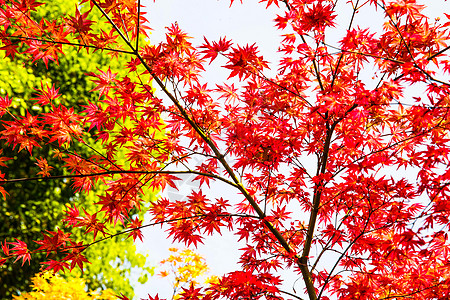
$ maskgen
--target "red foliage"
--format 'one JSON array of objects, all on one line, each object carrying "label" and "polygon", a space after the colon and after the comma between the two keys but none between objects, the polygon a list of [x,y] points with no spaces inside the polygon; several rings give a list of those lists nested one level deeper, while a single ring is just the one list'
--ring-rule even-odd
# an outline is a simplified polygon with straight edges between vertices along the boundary
[{"label": "red foliage", "polygon": [[[285,12],[273,18],[284,39],[279,46],[278,73],[268,76],[268,62],[259,54],[257,45],[235,45],[224,36],[217,41],[204,38],[204,43],[197,47],[177,23],[168,26],[165,41],[149,46],[136,40],[151,31],[137,0],[86,0],[70,14],[55,20],[33,20],[33,12],[42,4],[34,1],[2,0],[0,4],[0,48],[13,60],[19,51],[33,63],[54,64],[67,46],[72,45],[82,51],[108,51],[112,56],[129,55],[129,62],[125,67],[137,76],[120,77],[108,68],[87,74],[95,85],[98,101],[88,102],[82,109],[54,104],[59,95],[59,87],[42,85],[33,101],[46,109],[20,115],[10,108],[13,100],[7,96],[0,97],[1,139],[18,152],[25,148],[31,156],[35,147],[50,145],[55,151],[54,157],[35,158],[42,177],[30,176],[29,180],[71,177],[75,191],[87,192],[98,182],[106,183],[107,191],[98,196],[98,210],[90,214],[74,205],[67,208],[64,230],[44,233],[38,249],[30,250],[26,244],[11,237],[2,243],[1,265],[8,259],[29,261],[34,250],[61,254],[61,259],[42,262],[55,271],[82,267],[87,261],[82,253],[86,247],[112,237],[107,225],[123,224],[129,237],[144,239],[140,230],[145,226],[161,225],[174,240],[195,246],[208,241],[207,236],[227,230],[233,232],[243,244],[240,261],[241,269],[222,276],[218,282],[206,287],[191,286],[179,295],[181,299],[268,299],[295,298],[326,299],[333,295],[340,299],[448,299],[450,295],[450,245],[447,232],[450,228],[450,138],[450,85],[445,76],[450,71],[449,48],[449,15],[443,13],[442,20],[431,21],[416,0],[330,2],[323,0],[260,0],[267,8],[276,5]],[[179,199],[158,198],[148,210],[151,220],[140,220],[133,214],[142,207],[144,192],[179,188],[186,173],[200,186]],[[227,81],[211,88],[202,77],[206,65],[214,66],[220,58],[226,61],[224,68],[230,72]],[[277,271],[288,268],[303,278],[305,290],[285,291]],[[358,20],[358,13],[370,13],[384,22],[378,32]],[[105,30],[94,32],[91,11],[100,8],[107,14],[101,21],[109,23]],[[94,240],[72,241],[69,232],[76,226],[92,234]],[[207,191],[218,181],[235,193],[211,196]],[[7,198],[8,183],[19,181],[0,172],[0,193]],[[84,157],[69,149],[75,142],[94,151],[90,157]],[[93,149],[88,143],[88,132],[103,143],[100,149]],[[62,161],[66,172],[51,167],[55,159]],[[126,151],[126,162],[116,154],[119,147]],[[153,88],[141,76],[151,76]]]}]

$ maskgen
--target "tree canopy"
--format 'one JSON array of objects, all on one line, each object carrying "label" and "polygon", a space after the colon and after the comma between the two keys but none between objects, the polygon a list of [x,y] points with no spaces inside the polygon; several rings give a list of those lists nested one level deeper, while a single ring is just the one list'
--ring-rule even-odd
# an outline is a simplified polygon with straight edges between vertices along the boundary
[{"label": "tree canopy", "polygon": [[[114,59],[126,59],[122,73],[107,65],[85,74],[93,85],[93,96],[80,105],[60,102],[58,86],[43,84],[29,102],[40,109],[16,111],[10,95],[0,96],[0,114],[3,118],[0,138],[15,154],[33,157],[38,165],[36,175],[20,174],[2,168],[0,191],[5,199],[11,196],[14,185],[66,182],[79,194],[96,194],[92,212],[71,200],[57,230],[48,231],[34,244],[9,236],[3,242],[0,264],[29,262],[38,253],[44,253],[43,264],[46,269],[56,271],[84,268],[88,261],[86,251],[119,235],[142,240],[142,228],[162,226],[170,239],[193,246],[206,242],[209,235],[230,231],[242,242],[239,268],[202,287],[191,285],[180,293],[180,299],[383,299],[450,299],[450,256],[448,237],[450,208],[449,135],[450,82],[449,37],[450,16],[443,11],[439,17],[428,18],[425,5],[415,0],[361,0],[340,1],[318,0],[260,0],[265,7],[279,6],[281,12],[272,17],[282,37],[276,72],[269,73],[269,63],[260,53],[257,44],[236,44],[225,35],[215,40],[206,37],[196,46],[178,23],[168,24],[164,42],[146,44],[141,40],[152,32],[152,19],[148,19],[140,0],[82,0],[68,15],[39,18],[35,12],[53,2],[39,3],[33,0],[0,0],[0,39],[7,58],[13,60],[21,56],[29,62],[56,69],[67,48],[90,54],[104,51]],[[199,185],[180,198],[161,197],[149,206],[144,205],[149,194],[181,186],[185,174],[192,175]],[[226,69],[230,77],[222,83],[211,86],[203,76],[206,68]],[[279,271],[289,269],[300,277],[304,288],[286,289]],[[209,190],[213,181],[225,184],[229,192],[222,194]],[[39,157],[39,152],[46,147],[52,150],[52,156]],[[372,26],[363,18],[369,14],[381,26]],[[156,291],[149,291],[148,300],[159,299]],[[0,164],[9,160],[10,156],[0,156]],[[104,192],[93,192],[97,186],[104,186]],[[86,235],[72,234],[81,229]],[[79,147],[90,150],[81,154]]]}]

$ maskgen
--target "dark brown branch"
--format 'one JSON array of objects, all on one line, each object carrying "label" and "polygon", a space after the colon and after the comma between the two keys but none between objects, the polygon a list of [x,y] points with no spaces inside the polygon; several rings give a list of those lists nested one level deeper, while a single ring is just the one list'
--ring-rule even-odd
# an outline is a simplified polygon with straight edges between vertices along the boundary
[{"label": "dark brown branch", "polygon": [[368,53],[358,52],[360,51],[354,51],[346,49],[345,50],[335,46],[333,46],[327,43],[323,42],[323,45],[334,49],[340,51],[344,53],[348,53],[362,56],[375,58],[383,60],[389,61],[400,64],[404,64],[405,62],[399,60],[393,59],[395,58],[383,57],[381,56]]},{"label": "dark brown branch", "polygon": [[[340,55],[334,71],[332,76],[332,80],[330,86],[331,90],[333,88],[335,80],[336,80],[338,71],[340,65],[344,55],[343,54],[345,53],[341,53],[341,55]],[[357,7],[359,2],[359,0],[357,0],[356,4],[354,6],[352,16],[349,23],[348,30],[349,32],[351,28],[357,11]]]},{"label": "dark brown branch", "polygon": [[9,39],[28,40],[40,41],[42,42],[55,44],[64,45],[75,46],[79,47],[88,48],[99,50],[103,50],[120,53],[132,55],[135,53],[129,51],[117,49],[107,48],[100,48],[96,46],[83,44],[69,42],[65,42],[50,40],[43,39],[39,38],[35,38],[20,36],[10,36]]},{"label": "dark brown branch", "polygon": [[447,47],[436,53],[427,58],[429,60],[431,60],[447,51],[448,50],[450,49],[450,46],[447,46]]},{"label": "dark brown branch", "polygon": [[[313,300],[317,299],[313,283],[312,282],[311,274],[308,268],[308,259],[312,243],[313,238],[320,205],[321,195],[322,195],[323,181],[317,184],[314,190],[313,203],[310,215],[308,230],[306,234],[306,238],[305,243],[301,257],[298,259],[300,268],[305,282],[310,299]],[[325,174],[326,169],[330,146],[331,146],[331,138],[333,134],[335,126],[338,124],[335,121],[327,131],[327,135],[324,144],[324,148],[322,157],[321,162],[319,174]]]},{"label": "dark brown branch", "polygon": [[7,179],[0,181],[0,184],[14,183],[21,182],[41,180],[45,181],[49,180],[64,179],[77,178],[92,177],[108,175],[121,174],[141,174],[145,175],[154,174],[194,174],[207,177],[213,178],[224,182],[232,186],[237,187],[236,184],[218,175],[209,173],[205,173],[191,170],[187,171],[165,171],[161,170],[155,171],[143,171],[121,170],[115,171],[108,171],[96,173],[83,174],[63,175],[59,175],[44,177],[33,177],[25,178]]}]

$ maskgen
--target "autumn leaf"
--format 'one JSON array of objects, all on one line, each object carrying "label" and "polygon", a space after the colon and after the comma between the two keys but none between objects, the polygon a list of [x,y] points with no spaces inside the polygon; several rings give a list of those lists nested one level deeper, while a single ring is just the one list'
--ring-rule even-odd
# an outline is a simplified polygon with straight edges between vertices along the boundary
[{"label": "autumn leaf", "polygon": [[37,161],[36,165],[40,168],[41,171],[38,172],[37,175],[43,175],[41,176],[46,177],[50,176],[50,175],[49,171],[53,169],[53,167],[49,166],[47,161],[45,158],[39,157],[41,158],[36,159]]},{"label": "autumn leaf", "polygon": [[12,256],[16,257],[15,261],[19,260],[20,258],[22,261],[22,266],[27,260],[30,265],[31,255],[29,249],[28,251],[28,246],[22,241],[16,239],[16,242],[10,242],[9,244],[13,246],[15,246],[9,250]]}]

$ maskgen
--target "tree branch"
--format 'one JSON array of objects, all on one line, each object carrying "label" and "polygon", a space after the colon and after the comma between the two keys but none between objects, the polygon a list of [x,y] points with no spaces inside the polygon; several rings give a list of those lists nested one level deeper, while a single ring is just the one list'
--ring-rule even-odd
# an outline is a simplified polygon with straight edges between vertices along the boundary
[{"label": "tree branch", "polygon": [[0,180],[0,185],[12,183],[41,180],[43,181],[61,179],[79,178],[90,177],[119,174],[142,174],[146,175],[153,174],[194,174],[207,177],[213,178],[219,180],[237,188],[236,184],[218,175],[213,174],[209,173],[205,173],[192,170],[186,171],[166,171],[162,170],[152,171],[142,171],[122,170],[114,171],[109,171],[95,173],[83,174],[63,175],[59,175],[44,177],[32,177],[24,178],[8,179]]}]

